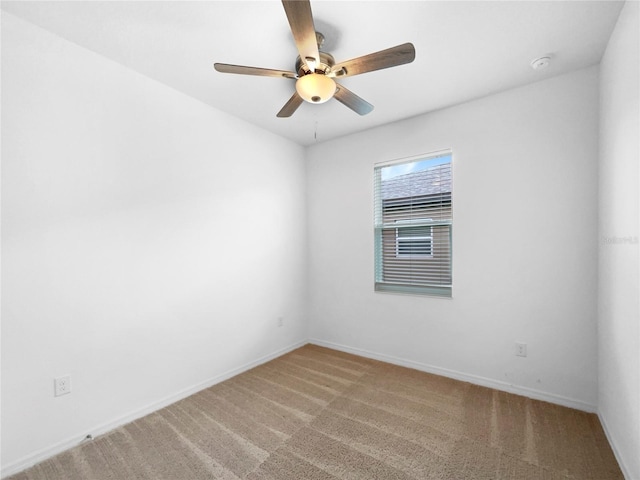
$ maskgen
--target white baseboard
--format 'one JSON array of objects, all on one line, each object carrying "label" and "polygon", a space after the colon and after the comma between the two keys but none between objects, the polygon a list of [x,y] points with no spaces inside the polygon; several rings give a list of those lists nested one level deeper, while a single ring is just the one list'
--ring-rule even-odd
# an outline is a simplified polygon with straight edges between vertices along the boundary
[{"label": "white baseboard", "polygon": [[526,387],[519,386],[488,378],[439,367],[418,362],[347,346],[317,339],[310,339],[309,343],[380,361],[450,378],[527,397],[591,413],[597,413],[597,406],[582,401]]},{"label": "white baseboard", "polygon": [[632,477],[629,469],[623,460],[622,456],[621,456],[616,444],[614,441],[606,422],[603,416],[598,412],[598,417],[602,426],[609,444],[611,447],[620,468],[621,469],[625,479],[630,480],[637,480]]},{"label": "white baseboard", "polygon": [[0,478],[4,478],[26,469],[57,454],[79,445],[85,438],[86,432],[90,431],[94,438],[156,411],[191,395],[283,355],[308,343],[307,341],[301,341],[259,358],[246,364],[228,371],[215,377],[180,391],[132,412],[100,425],[85,430],[83,434],[77,435],[28,455],[2,468]]}]

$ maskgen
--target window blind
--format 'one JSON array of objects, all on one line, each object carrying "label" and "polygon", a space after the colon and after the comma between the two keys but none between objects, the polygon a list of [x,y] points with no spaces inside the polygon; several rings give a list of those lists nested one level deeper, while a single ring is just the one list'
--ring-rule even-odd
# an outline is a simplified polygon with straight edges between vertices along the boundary
[{"label": "window blind", "polygon": [[434,157],[427,157],[404,163],[376,167],[374,173],[374,195],[375,277],[375,290],[384,291],[451,296],[452,274],[452,202],[451,153]]}]

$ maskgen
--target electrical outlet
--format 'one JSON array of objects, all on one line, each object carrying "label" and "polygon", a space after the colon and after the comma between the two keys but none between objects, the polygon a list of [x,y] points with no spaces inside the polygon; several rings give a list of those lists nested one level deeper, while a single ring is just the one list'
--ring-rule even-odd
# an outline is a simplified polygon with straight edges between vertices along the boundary
[{"label": "electrical outlet", "polygon": [[55,397],[67,394],[71,392],[71,380],[69,375],[65,375],[67,376],[59,377],[54,379],[54,393]]},{"label": "electrical outlet", "polygon": [[278,317],[278,327],[282,327],[284,323],[284,318],[282,317]]},{"label": "electrical outlet", "polygon": [[516,342],[516,350],[515,355],[517,356],[526,357],[527,355],[527,344],[525,343]]}]

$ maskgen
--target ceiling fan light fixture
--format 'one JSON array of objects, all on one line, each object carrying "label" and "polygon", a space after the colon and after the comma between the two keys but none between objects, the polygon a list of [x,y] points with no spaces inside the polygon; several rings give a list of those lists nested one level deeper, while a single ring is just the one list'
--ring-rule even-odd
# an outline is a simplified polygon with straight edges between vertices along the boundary
[{"label": "ceiling fan light fixture", "polygon": [[296,90],[302,99],[310,103],[318,104],[326,102],[334,96],[337,87],[335,81],[331,78],[323,74],[311,73],[299,78],[296,83]]}]

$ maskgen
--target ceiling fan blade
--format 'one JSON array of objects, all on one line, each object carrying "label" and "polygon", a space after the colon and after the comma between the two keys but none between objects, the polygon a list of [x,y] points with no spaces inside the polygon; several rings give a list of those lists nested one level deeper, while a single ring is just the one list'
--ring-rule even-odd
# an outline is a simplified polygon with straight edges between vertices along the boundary
[{"label": "ceiling fan blade", "polygon": [[308,66],[311,71],[315,71],[316,66],[320,58],[311,8],[309,0],[282,0],[294,40],[302,61]]},{"label": "ceiling fan blade", "polygon": [[412,43],[406,43],[391,48],[370,54],[339,63],[332,68],[332,75],[338,78],[347,76],[351,76],[392,67],[412,62],[415,58],[415,49]]},{"label": "ceiling fan blade", "polygon": [[337,84],[337,90],[333,97],[360,115],[365,115],[371,112],[374,108],[374,106],[364,100],[340,84]]},{"label": "ceiling fan blade", "polygon": [[297,109],[303,102],[303,99],[299,96],[297,92],[294,92],[293,96],[291,97],[278,113],[276,117],[283,118],[290,117]]},{"label": "ceiling fan blade", "polygon": [[288,78],[297,79],[298,76],[293,72],[255,67],[243,66],[220,63],[215,63],[214,68],[218,71],[224,73],[251,75],[260,76]]}]

